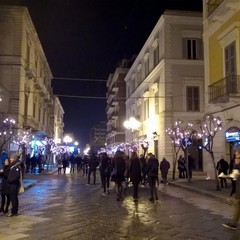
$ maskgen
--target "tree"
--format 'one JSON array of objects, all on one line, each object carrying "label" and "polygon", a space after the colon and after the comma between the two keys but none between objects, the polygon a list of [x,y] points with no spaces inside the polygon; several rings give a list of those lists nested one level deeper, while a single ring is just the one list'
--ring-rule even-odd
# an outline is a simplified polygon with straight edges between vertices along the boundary
[{"label": "tree", "polygon": [[17,145],[18,145],[18,151],[22,157],[22,160],[25,164],[26,160],[26,148],[29,143],[29,140],[31,136],[29,132],[27,131],[18,130],[18,133],[17,134],[13,136],[13,143]]},{"label": "tree", "polygon": [[16,121],[12,118],[11,117],[7,117],[2,121],[0,123],[0,136],[1,142],[0,147],[0,151],[1,153],[4,147],[9,141],[14,134],[15,126]]},{"label": "tree", "polygon": [[[185,157],[186,160],[187,158],[187,153],[186,148],[183,147],[181,143],[182,139],[186,137],[191,137],[194,131],[193,129],[193,125],[190,121],[186,123],[180,120],[177,120],[172,128],[170,128],[166,129],[166,132],[172,141],[173,151],[174,151],[173,166],[173,170],[172,179],[175,179],[176,168],[178,157],[179,152],[181,149],[184,153]],[[190,177],[188,173],[188,179],[190,183]]]},{"label": "tree", "polygon": [[202,139],[202,148],[208,152],[211,158],[213,165],[215,177],[216,185],[216,189],[219,190],[220,190],[219,184],[217,171],[216,166],[215,158],[213,150],[214,142],[214,138],[216,135],[218,131],[222,130],[222,122],[220,117],[216,117],[212,115],[206,115],[201,119],[203,120],[199,120],[197,123],[199,126],[199,131],[195,133],[195,136]]}]

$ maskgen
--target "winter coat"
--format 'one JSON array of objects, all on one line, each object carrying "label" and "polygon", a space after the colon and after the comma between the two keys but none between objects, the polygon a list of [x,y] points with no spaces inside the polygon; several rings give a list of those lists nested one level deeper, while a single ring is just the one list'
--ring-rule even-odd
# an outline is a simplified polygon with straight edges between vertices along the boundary
[{"label": "winter coat", "polygon": [[126,167],[126,163],[124,158],[122,157],[116,157],[118,158],[114,158],[114,161],[113,168],[116,168],[116,182],[120,183],[124,181],[125,179],[124,172],[125,174]]},{"label": "winter coat", "polygon": [[7,181],[10,169],[10,165],[5,165],[3,171],[4,172],[1,172],[0,176],[2,179],[2,188],[1,193],[3,194],[7,194],[9,193],[8,188],[8,183]]},{"label": "winter coat", "polygon": [[158,177],[158,173],[159,163],[157,159],[153,157],[150,157],[147,163],[146,168],[146,173],[148,177]]},{"label": "winter coat", "polygon": [[220,159],[217,164],[217,167],[216,167],[218,171],[218,174],[223,173],[226,175],[228,174],[229,165],[228,162],[223,159]]},{"label": "winter coat", "polygon": [[10,165],[10,168],[7,180],[8,188],[7,186],[8,190],[7,190],[10,194],[12,193],[16,193],[18,190],[20,186],[20,182],[21,170],[20,164],[19,162],[15,162]]},{"label": "winter coat", "polygon": [[139,158],[138,157],[136,158],[131,158],[130,161],[130,171],[129,169],[130,181],[134,184],[139,184],[141,180],[141,166]]},{"label": "winter coat", "polygon": [[165,159],[163,159],[160,164],[160,169],[162,174],[167,174],[170,167],[170,163]]},{"label": "winter coat", "polygon": [[92,155],[89,160],[89,169],[93,171],[93,170],[97,170],[96,169],[99,164],[98,158],[94,155]]}]

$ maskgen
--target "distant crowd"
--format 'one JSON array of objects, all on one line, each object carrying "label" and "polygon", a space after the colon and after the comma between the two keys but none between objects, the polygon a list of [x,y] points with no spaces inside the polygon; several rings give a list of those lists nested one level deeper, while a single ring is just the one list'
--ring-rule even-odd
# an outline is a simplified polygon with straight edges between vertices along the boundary
[{"label": "distant crowd", "polygon": [[[139,157],[136,152],[132,152],[130,156],[127,156],[123,151],[117,151],[113,157],[109,157],[106,153],[101,153],[99,156],[93,153],[88,156],[73,155],[68,156],[67,154],[58,156],[57,160],[58,168],[58,174],[66,174],[66,169],[70,168],[70,174],[78,173],[82,173],[82,175],[87,177],[87,181],[86,185],[96,185],[96,172],[99,168],[103,192],[103,196],[109,194],[110,181],[114,182],[118,201],[122,200],[123,196],[123,192],[130,183],[133,187],[133,200],[138,202],[138,188],[140,184],[144,185],[148,183],[150,191],[150,196],[149,200],[153,202],[158,200],[157,190],[157,186],[161,182],[166,185],[168,184],[167,178],[170,164],[164,156],[160,164],[156,157],[152,153],[148,153],[146,157],[142,154]],[[161,173],[161,180],[159,180],[159,169]]]}]

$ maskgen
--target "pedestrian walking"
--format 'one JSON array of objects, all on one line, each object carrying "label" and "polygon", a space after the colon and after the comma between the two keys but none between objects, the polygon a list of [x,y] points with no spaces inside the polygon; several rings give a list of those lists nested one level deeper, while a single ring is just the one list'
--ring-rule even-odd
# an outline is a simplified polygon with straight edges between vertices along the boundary
[{"label": "pedestrian walking", "polygon": [[103,195],[109,194],[110,177],[111,171],[111,160],[105,152],[101,154],[100,163],[100,168],[99,166],[100,173],[102,184],[103,191]]},{"label": "pedestrian walking", "polygon": [[183,159],[182,155],[180,155],[178,161],[179,178],[185,178],[186,167],[186,163],[184,157]]},{"label": "pedestrian walking", "polygon": [[21,168],[20,166],[21,162],[19,162],[19,155],[15,153],[10,156],[10,168],[7,180],[9,195],[10,193],[10,201],[12,206],[11,213],[7,215],[9,216],[7,217],[17,216],[18,214],[19,202],[18,197],[18,193],[20,186],[20,180],[22,172]]},{"label": "pedestrian walking", "polygon": [[113,164],[114,178],[111,180],[115,182],[115,187],[117,195],[117,201],[123,200],[122,199],[122,192],[123,188],[122,184],[125,179],[124,175],[126,168],[126,163],[124,157],[124,153],[119,150],[117,150],[114,156],[113,160]]},{"label": "pedestrian walking", "polygon": [[146,173],[148,177],[149,186],[150,192],[150,197],[149,201],[150,201],[154,202],[155,200],[158,201],[157,186],[158,183],[159,185],[158,174],[159,163],[158,161],[154,156],[152,153],[147,154],[148,158],[146,169]]},{"label": "pedestrian walking", "polygon": [[98,159],[95,153],[92,153],[89,160],[89,164],[88,179],[88,184],[90,184],[91,173],[92,175],[93,173],[93,185],[96,185],[96,168],[98,167],[99,163]]},{"label": "pedestrian walking", "polygon": [[70,159],[69,157],[70,167],[70,173],[74,174],[75,170],[75,166],[76,162],[74,154],[71,154]]},{"label": "pedestrian walking", "polygon": [[0,177],[2,178],[1,189],[1,204],[0,213],[3,212],[4,214],[8,213],[10,202],[10,196],[8,187],[8,183],[7,182],[8,176],[10,169],[10,162],[8,158],[7,158],[3,167],[4,168],[0,170]]},{"label": "pedestrian walking", "polygon": [[63,167],[61,158],[60,157],[59,155],[57,162],[58,170],[58,175],[62,174],[61,173],[62,167]]},{"label": "pedestrian walking", "polygon": [[138,201],[138,187],[141,181],[141,165],[139,157],[138,157],[136,152],[132,152],[130,160],[130,170],[129,168],[130,181],[132,182],[133,186],[133,199],[135,202]]},{"label": "pedestrian walking", "polygon": [[77,169],[77,173],[80,173],[81,169],[81,165],[82,159],[80,155],[78,154],[75,160],[76,160]]},{"label": "pedestrian walking", "polygon": [[162,179],[163,184],[166,185],[168,184],[168,182],[167,178],[168,172],[170,168],[170,164],[164,156],[160,164],[160,168]]},{"label": "pedestrian walking", "polygon": [[[228,173],[229,165],[227,161],[222,157],[224,156],[221,156],[221,158],[217,163],[216,170],[217,168],[219,178],[220,178],[221,185],[221,189],[222,188],[225,186],[225,188],[227,188],[227,184],[226,177]],[[223,175],[223,177],[220,177],[221,175],[222,173]],[[224,183],[224,186],[223,185]]]},{"label": "pedestrian walking", "polygon": [[69,167],[68,159],[67,158],[66,154],[64,154],[62,163],[63,169],[63,173],[66,174],[66,168]]},{"label": "pedestrian walking", "polygon": [[224,227],[232,229],[237,229],[237,227],[240,217],[240,151],[238,151],[235,155],[235,165],[232,174],[230,175],[231,177],[236,179],[236,186],[235,201],[235,205],[233,217],[231,222],[229,223],[223,224]]}]

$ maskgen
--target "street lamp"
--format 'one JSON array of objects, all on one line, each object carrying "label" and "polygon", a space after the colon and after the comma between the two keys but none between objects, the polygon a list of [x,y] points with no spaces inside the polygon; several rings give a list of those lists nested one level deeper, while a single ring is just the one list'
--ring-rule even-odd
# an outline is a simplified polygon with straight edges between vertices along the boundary
[{"label": "street lamp", "polygon": [[[133,141],[133,135],[134,131],[138,130],[140,128],[141,124],[141,122],[140,122],[136,119],[133,117],[132,117],[128,120],[124,121],[124,123],[123,124],[126,129],[130,129],[132,133],[132,143]],[[138,144],[139,146],[139,143]]]},{"label": "street lamp", "polygon": [[124,121],[124,127],[128,129],[132,129],[131,130],[133,133],[134,131],[139,129],[141,125],[141,124],[138,120],[133,117],[132,117],[128,120]]},{"label": "street lamp", "polygon": [[63,140],[66,144],[67,146],[67,144],[72,142],[73,141],[71,137],[67,135],[68,136],[65,136]]}]

